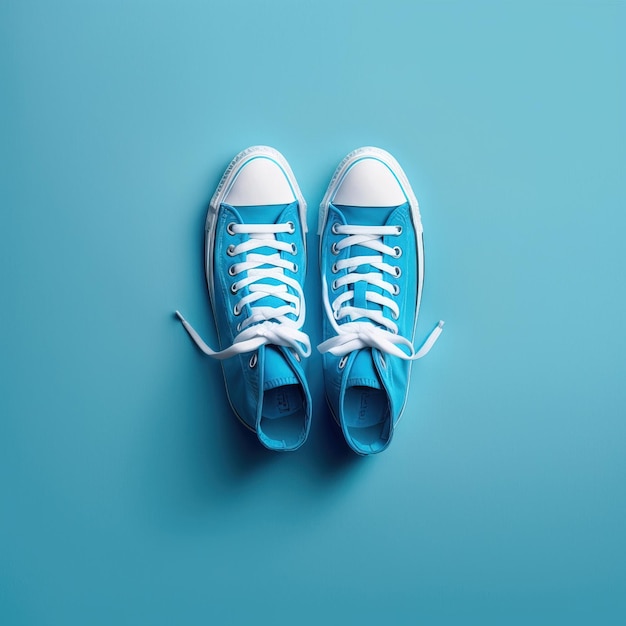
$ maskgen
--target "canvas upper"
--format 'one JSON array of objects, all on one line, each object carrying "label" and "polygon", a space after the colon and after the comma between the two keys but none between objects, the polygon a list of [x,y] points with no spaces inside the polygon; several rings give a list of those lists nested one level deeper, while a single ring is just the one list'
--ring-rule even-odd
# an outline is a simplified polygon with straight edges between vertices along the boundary
[{"label": "canvas upper", "polygon": [[206,225],[206,277],[219,339],[220,350],[212,350],[182,316],[177,314],[192,338],[205,353],[221,360],[229,399],[234,412],[244,424],[255,432],[263,445],[273,450],[295,450],[305,442],[310,427],[311,399],[301,360],[310,354],[310,340],[302,330],[305,318],[305,304],[303,286],[306,271],[305,214],[306,206],[292,172],[283,156],[274,149],[264,146],[254,146],[237,155],[226,171],[210,204]]},{"label": "canvas upper", "polygon": [[380,452],[388,446],[406,402],[412,361],[425,355],[440,334],[443,322],[439,323],[418,352],[413,348],[413,341],[423,282],[423,247],[421,222],[417,202],[404,173],[391,155],[377,148],[361,148],[348,155],[337,168],[321,206],[320,215],[320,259],[325,315],[323,319],[323,343],[318,347],[322,353],[327,401],[350,447],[356,452],[364,455]]}]

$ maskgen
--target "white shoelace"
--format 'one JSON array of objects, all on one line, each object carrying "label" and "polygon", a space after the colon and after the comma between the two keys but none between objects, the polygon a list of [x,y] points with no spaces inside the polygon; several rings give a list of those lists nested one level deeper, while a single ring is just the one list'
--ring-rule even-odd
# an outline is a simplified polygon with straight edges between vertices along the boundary
[{"label": "white shoelace", "polygon": [[[245,261],[229,266],[229,275],[235,277],[246,271],[248,276],[232,283],[231,292],[236,293],[248,286],[248,293],[237,302],[232,313],[239,316],[246,306],[269,296],[282,300],[285,304],[278,306],[250,306],[250,315],[237,324],[237,334],[231,346],[221,351],[212,350],[177,310],[176,314],[193,340],[205,354],[221,360],[240,354],[254,351],[263,345],[270,344],[287,347],[293,350],[297,357],[308,357],[311,352],[309,337],[301,331],[305,318],[305,302],[302,286],[294,279],[284,274],[286,269],[296,271],[296,264],[281,258],[280,251],[296,254],[296,246],[276,239],[276,233],[293,233],[294,224],[232,224],[228,226],[230,234],[249,234],[249,239],[237,245],[230,245],[226,253],[230,256],[245,254]],[[258,248],[272,248],[278,252],[270,254],[255,253]],[[295,290],[295,294],[288,292],[288,286]]]},{"label": "white shoelace", "polygon": [[[385,294],[396,295],[400,292],[398,285],[387,280],[385,276],[400,277],[400,269],[382,261],[384,254],[398,258],[402,253],[401,248],[388,246],[381,241],[384,235],[398,235],[403,231],[397,226],[364,226],[336,224],[333,228],[333,233],[347,236],[334,245],[333,252],[338,253],[343,249],[358,245],[380,253],[379,255],[362,255],[337,261],[333,268],[335,273],[347,268],[348,273],[334,281],[333,286],[337,288],[362,281],[381,290],[383,294],[367,289],[365,295],[365,300],[390,309],[392,318],[385,316],[381,310],[356,307],[349,303],[354,300],[354,289],[349,289],[338,295],[330,304],[327,281],[323,278],[322,296],[327,316],[337,335],[319,344],[318,349],[321,353],[329,352],[336,356],[344,356],[355,350],[374,347],[384,353],[406,360],[420,359],[427,354],[441,334],[444,322],[440,321],[417,351],[409,340],[398,334],[398,327],[393,320],[401,315],[397,304]],[[379,271],[360,273],[355,271],[360,265],[367,265]],[[352,319],[364,318],[369,321],[348,321],[342,324],[336,322],[348,316]]]}]

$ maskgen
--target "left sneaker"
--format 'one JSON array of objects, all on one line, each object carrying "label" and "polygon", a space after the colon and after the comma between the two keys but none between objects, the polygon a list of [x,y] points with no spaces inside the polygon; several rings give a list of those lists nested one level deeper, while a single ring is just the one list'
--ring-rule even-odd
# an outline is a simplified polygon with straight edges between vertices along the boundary
[{"label": "left sneaker", "polygon": [[419,350],[415,350],[413,344],[424,279],[424,253],[421,221],[417,200],[401,167],[390,154],[378,148],[363,147],[347,155],[335,172],[320,208],[319,224],[322,294],[326,315],[323,321],[324,342],[317,347],[322,352],[327,402],[350,447],[360,455],[379,453],[388,446],[406,402],[412,362],[428,352],[442,331],[443,322],[439,322]]},{"label": "left sneaker", "polygon": [[265,146],[253,146],[238,154],[226,170],[210,203],[206,223],[206,279],[221,348],[218,352],[210,348],[177,310],[176,314],[191,337],[205,354],[221,360],[229,401],[234,412],[243,424],[255,432],[263,445],[272,450],[295,450],[303,444],[309,432],[311,417],[311,398],[301,359],[310,355],[310,340],[302,330],[305,319],[303,284],[306,271],[306,205],[291,169],[283,156],[275,149]]}]

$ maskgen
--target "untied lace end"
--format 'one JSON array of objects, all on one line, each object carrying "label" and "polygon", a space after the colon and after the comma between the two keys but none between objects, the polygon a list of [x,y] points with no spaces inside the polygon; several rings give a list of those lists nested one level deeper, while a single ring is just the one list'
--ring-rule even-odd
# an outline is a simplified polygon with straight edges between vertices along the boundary
[{"label": "untied lace end", "polygon": [[308,358],[311,353],[310,341],[306,334],[294,328],[287,329],[285,324],[280,324],[273,322],[266,322],[250,326],[239,334],[232,345],[221,351],[216,351],[209,347],[194,328],[187,321],[177,309],[175,314],[193,341],[204,354],[219,360],[224,360],[243,353],[253,352],[265,345],[276,345],[290,348],[303,358]]},{"label": "untied lace end", "polygon": [[[236,326],[238,333],[229,347],[219,351],[211,349],[177,310],[176,315],[196,345],[207,355],[220,360],[241,354],[255,351],[264,345],[276,345],[291,349],[295,355],[306,358],[311,354],[310,338],[301,330],[305,317],[304,296],[300,282],[284,274],[285,269],[297,272],[297,266],[281,257],[281,251],[295,254],[296,246],[276,239],[276,233],[295,233],[295,226],[292,221],[285,224],[228,224],[227,231],[229,235],[248,234],[248,239],[238,245],[229,246],[233,255],[246,253],[243,261],[231,266],[228,273],[233,276],[246,272],[247,276],[231,286],[235,286],[234,293],[247,286],[248,293],[238,301],[233,310],[234,315],[239,315],[245,305],[250,314]],[[251,306],[266,296],[273,296],[283,300],[286,304],[280,307]],[[257,248],[273,248],[276,252],[271,254],[254,252]],[[288,285],[295,291],[295,296],[289,292]],[[279,285],[271,284],[267,280],[278,281]],[[296,315],[297,320],[291,320],[290,314]]]}]

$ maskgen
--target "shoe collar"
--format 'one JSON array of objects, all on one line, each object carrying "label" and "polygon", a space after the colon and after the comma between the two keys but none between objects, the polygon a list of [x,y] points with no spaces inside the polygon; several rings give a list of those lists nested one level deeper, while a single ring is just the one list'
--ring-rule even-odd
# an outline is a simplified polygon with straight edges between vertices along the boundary
[{"label": "shoe collar", "polygon": [[343,414],[346,392],[349,388],[357,386],[369,387],[382,390],[385,394],[389,403],[389,413],[388,436],[383,446],[375,452],[383,451],[390,443],[393,435],[395,423],[395,416],[399,414],[401,407],[395,402],[395,394],[391,392],[394,388],[392,364],[387,362],[386,357],[376,348],[364,348],[353,352],[346,357],[347,359],[341,373],[338,403],[340,417],[339,422],[346,440],[352,449],[359,454],[365,455],[370,453],[361,448],[354,442],[347,425]]},{"label": "shoe collar", "polygon": [[[261,442],[267,447],[274,449],[293,450],[303,444],[309,434],[312,401],[302,365],[296,358],[291,350],[287,348],[270,344],[262,346],[250,357],[256,357],[256,364],[252,371],[254,375],[251,388],[256,390],[257,395],[255,425],[255,430]],[[262,416],[264,395],[268,391],[286,385],[298,385],[305,398],[305,415],[302,435],[296,444],[287,448],[276,448],[270,439],[265,436],[260,428]]]}]

